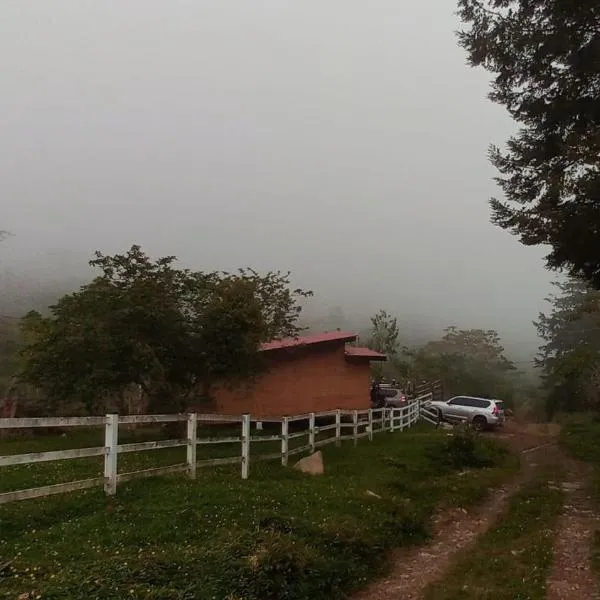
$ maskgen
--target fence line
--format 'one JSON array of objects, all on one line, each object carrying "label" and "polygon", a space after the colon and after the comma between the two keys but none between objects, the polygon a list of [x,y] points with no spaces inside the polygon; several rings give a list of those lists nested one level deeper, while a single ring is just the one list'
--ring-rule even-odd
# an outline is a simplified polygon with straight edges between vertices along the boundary
[{"label": "fence line", "polygon": [[[338,410],[268,419],[252,419],[250,414],[238,416],[209,414],[147,415],[120,416],[112,413],[102,417],[0,418],[0,429],[52,427],[105,426],[105,446],[99,447],[0,456],[0,467],[97,456],[104,456],[104,476],[100,477],[22,490],[0,493],[0,504],[94,487],[103,486],[106,495],[115,495],[118,484],[134,479],[173,473],[185,472],[190,479],[196,479],[197,468],[230,464],[241,464],[241,478],[248,479],[250,471],[250,443],[280,442],[280,451],[256,456],[252,460],[280,460],[283,466],[288,465],[289,457],[333,443],[339,447],[343,440],[352,440],[356,446],[359,439],[365,437],[372,440],[375,433],[402,431],[422,419],[433,422],[433,413],[427,407],[432,394],[426,394],[411,401],[405,407],[358,410]],[[178,464],[123,473],[118,473],[118,456],[123,453],[155,450],[175,447],[186,447],[186,462]],[[164,423],[187,422],[186,438],[124,444],[119,444],[119,424]],[[240,436],[198,438],[198,424],[203,423],[232,423],[241,424]],[[240,454],[232,457],[197,460],[197,446],[213,444],[240,444]],[[251,435],[251,422],[260,430],[259,423],[280,424],[280,433],[275,435]],[[304,430],[290,432],[290,424],[307,420],[308,426]],[[290,448],[290,441],[306,437],[306,442],[295,448]],[[334,422],[324,425],[317,425],[317,419],[334,417]],[[329,437],[318,439],[319,433],[334,432]],[[349,428],[352,433],[344,434]]]}]

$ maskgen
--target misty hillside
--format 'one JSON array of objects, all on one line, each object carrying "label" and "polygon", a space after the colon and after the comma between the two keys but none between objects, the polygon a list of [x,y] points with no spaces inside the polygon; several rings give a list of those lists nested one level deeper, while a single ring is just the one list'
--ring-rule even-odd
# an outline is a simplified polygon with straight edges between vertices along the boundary
[{"label": "misty hillside", "polygon": [[77,289],[84,282],[79,278],[66,276],[61,279],[49,279],[20,274],[10,270],[1,270],[0,275],[0,315],[12,317],[19,317],[31,310],[44,311],[63,295]]}]

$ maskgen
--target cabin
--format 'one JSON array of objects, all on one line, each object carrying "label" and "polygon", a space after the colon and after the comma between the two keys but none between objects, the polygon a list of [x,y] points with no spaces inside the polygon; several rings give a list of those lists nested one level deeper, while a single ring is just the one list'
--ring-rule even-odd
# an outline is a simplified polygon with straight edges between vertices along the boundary
[{"label": "cabin", "polygon": [[385,355],[366,348],[349,345],[359,337],[354,333],[335,331],[267,342],[261,348],[268,365],[266,371],[253,381],[245,383],[234,389],[218,388],[214,394],[216,413],[237,415],[247,413],[256,418],[288,416],[339,409],[349,410],[370,408],[370,362],[375,361],[386,361]]}]

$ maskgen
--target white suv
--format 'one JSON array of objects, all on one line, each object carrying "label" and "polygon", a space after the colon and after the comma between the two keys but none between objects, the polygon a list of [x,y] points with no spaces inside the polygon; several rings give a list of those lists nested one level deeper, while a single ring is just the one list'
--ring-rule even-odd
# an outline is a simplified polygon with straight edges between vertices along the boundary
[{"label": "white suv", "polygon": [[504,403],[499,400],[468,396],[457,396],[445,401],[432,401],[427,405],[437,410],[440,419],[450,422],[468,422],[479,428],[489,427],[502,425],[505,419],[504,408]]}]

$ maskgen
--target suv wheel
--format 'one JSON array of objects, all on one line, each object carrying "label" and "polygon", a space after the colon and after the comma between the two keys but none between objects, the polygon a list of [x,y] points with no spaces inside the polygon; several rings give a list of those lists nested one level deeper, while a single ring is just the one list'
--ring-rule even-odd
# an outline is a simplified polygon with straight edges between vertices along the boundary
[{"label": "suv wheel", "polygon": [[487,425],[487,420],[484,416],[480,415],[478,415],[473,418],[472,422],[475,429],[479,430],[483,430]]}]

